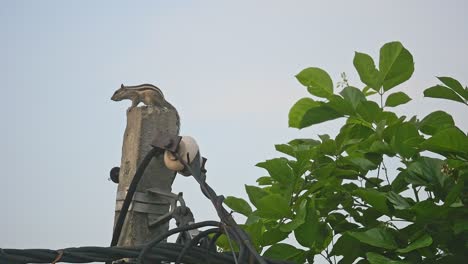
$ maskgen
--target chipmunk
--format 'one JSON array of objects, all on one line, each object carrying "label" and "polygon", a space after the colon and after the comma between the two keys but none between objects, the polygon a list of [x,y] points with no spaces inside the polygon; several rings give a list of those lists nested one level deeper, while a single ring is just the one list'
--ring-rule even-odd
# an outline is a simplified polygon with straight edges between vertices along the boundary
[{"label": "chipmunk", "polygon": [[118,90],[116,90],[110,100],[119,101],[127,99],[132,101],[132,106],[128,109],[130,110],[135,107],[141,102],[149,106],[155,106],[159,107],[163,109],[163,111],[167,111],[170,109],[174,111],[176,115],[177,120],[178,133],[180,129],[180,118],[177,111],[174,106],[164,99],[164,95],[161,90],[157,87],[151,84],[144,84],[133,86],[124,86],[122,83],[121,86]]},{"label": "chipmunk", "polygon": [[[176,116],[177,135],[179,134],[180,128],[180,118],[178,113],[175,107],[167,101],[165,100],[164,95],[161,90],[157,87],[151,84],[144,84],[133,86],[125,86],[121,83],[121,87],[115,91],[110,100],[117,101],[121,101],[127,99],[132,101],[132,106],[128,109],[130,110],[135,107],[141,102],[148,106],[156,106],[160,108],[164,111],[173,110]],[[110,172],[110,179],[115,183],[119,183],[120,167],[114,167]]]}]

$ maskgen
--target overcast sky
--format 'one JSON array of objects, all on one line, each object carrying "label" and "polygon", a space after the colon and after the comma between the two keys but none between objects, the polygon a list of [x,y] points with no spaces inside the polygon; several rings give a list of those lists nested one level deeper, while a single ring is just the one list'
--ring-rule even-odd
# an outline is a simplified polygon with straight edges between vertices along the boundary
[{"label": "overcast sky", "polygon": [[[110,95],[122,84],[152,83],[161,88],[170,102],[176,106],[182,119],[182,134],[195,137],[208,161],[208,182],[220,194],[246,197],[243,184],[255,184],[255,179],[266,174],[262,169],[254,167],[256,163],[276,156],[274,145],[299,137],[314,137],[318,134],[337,134],[338,124],[321,125],[299,131],[288,127],[287,116],[290,107],[308,92],[293,78],[301,69],[312,66],[320,67],[328,71],[336,84],[341,72],[347,72],[352,85],[362,87],[352,64],[355,51],[367,52],[376,58],[380,47],[386,42],[398,40],[414,55],[415,65],[413,78],[396,89],[408,92],[414,101],[396,109],[401,113],[423,115],[438,109],[450,111],[461,129],[468,130],[466,107],[445,101],[422,98],[422,90],[437,83],[435,76],[451,76],[468,85],[468,1],[166,1],[0,1],[0,85],[2,93],[0,142],[1,190],[0,248],[59,248],[88,245],[107,246],[110,242],[113,222],[116,185],[107,180],[109,168],[120,164],[121,147],[125,123],[125,110],[131,103],[110,101]],[[215,211],[199,191],[193,179],[178,177],[173,187],[174,192],[182,191],[197,220],[217,219]]]}]

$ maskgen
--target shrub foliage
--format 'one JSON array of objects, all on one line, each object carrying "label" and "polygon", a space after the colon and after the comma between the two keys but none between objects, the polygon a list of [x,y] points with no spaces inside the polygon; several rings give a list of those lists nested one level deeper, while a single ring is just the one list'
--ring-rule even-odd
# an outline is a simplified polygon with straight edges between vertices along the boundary
[{"label": "shrub foliage", "polygon": [[[286,144],[279,144],[274,147],[284,155],[256,164],[268,172],[268,176],[257,178],[258,186],[245,186],[250,203],[241,198],[227,197],[224,203],[234,211],[247,217],[244,227],[251,237],[257,249],[270,258],[288,260],[298,263],[312,263],[318,253],[330,263],[346,264],[351,263],[464,263],[468,249],[468,136],[456,126],[451,115],[443,111],[435,111],[422,118],[399,116],[391,110],[412,100],[406,93],[393,90],[412,76],[414,69],[413,56],[400,42],[391,42],[381,46],[378,67],[371,56],[356,51],[353,62],[364,88],[350,86],[345,75],[336,89],[328,73],[322,69],[314,67],[303,69],[296,77],[312,96],[300,99],[292,107],[289,113],[289,126],[300,129],[340,118],[344,119],[345,123],[334,138],[326,134],[318,135],[318,139],[295,139]],[[467,105],[468,89],[451,77],[438,77],[440,84],[424,90],[424,96],[449,100]],[[231,250],[225,237],[219,240],[219,247]]]}]

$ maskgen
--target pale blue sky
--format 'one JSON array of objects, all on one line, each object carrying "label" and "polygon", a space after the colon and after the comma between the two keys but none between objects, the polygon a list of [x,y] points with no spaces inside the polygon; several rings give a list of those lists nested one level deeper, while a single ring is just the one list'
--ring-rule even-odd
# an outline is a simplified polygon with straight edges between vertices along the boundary
[{"label": "pale blue sky", "polygon": [[[311,66],[320,67],[328,71],[336,83],[341,72],[347,72],[352,85],[362,87],[352,66],[354,51],[366,52],[376,57],[382,44],[395,40],[401,41],[413,54],[416,69],[412,79],[399,87],[416,99],[407,105],[398,108],[398,112],[425,115],[430,109],[450,110],[459,126],[466,131],[468,127],[466,107],[433,99],[421,99],[423,89],[437,83],[435,76],[449,75],[459,79],[464,85],[468,84],[468,1],[95,1],[0,1],[0,75],[2,96],[0,141],[1,191],[0,247],[21,248],[33,247],[54,248],[87,245],[109,245],[112,231],[116,186],[107,180],[109,168],[119,164],[126,109],[130,102],[113,103],[109,98],[120,84],[152,83],[163,89],[167,99],[177,107],[182,118],[182,134],[195,136],[201,146],[202,154],[208,158],[208,181],[219,194],[244,196],[243,183],[254,184],[256,178],[264,175],[263,170],[254,167],[255,163],[277,156],[273,145],[298,137],[312,137],[325,133],[336,134],[337,124],[321,125],[299,131],[287,127],[287,113],[294,102],[308,94],[293,77],[302,69]],[[197,220],[216,219],[215,212],[190,178],[178,178],[173,188],[176,193],[182,190]]]}]

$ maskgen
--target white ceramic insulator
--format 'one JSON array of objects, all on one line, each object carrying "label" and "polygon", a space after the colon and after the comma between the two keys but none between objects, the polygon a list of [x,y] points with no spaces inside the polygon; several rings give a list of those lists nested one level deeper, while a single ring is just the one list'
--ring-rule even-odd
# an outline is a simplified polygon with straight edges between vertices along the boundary
[{"label": "white ceramic insulator", "polygon": [[[196,156],[199,151],[199,147],[195,139],[189,136],[182,136],[181,141],[177,150],[178,155],[186,162],[190,164]],[[184,171],[184,165],[178,160],[176,158],[171,152],[166,150],[164,154],[164,160],[166,167],[172,170],[180,172]],[[186,174],[188,173],[180,173],[185,176],[191,176]],[[190,159],[191,160],[187,160],[187,152]]]}]

